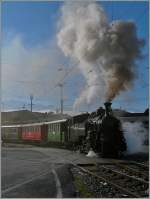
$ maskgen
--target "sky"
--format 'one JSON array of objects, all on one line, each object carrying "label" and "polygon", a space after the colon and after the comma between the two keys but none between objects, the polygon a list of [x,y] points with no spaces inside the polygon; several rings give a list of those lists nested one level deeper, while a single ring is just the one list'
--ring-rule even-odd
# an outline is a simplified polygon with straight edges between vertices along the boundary
[{"label": "sky", "polygon": [[[69,58],[65,56],[57,44],[57,35],[59,31],[61,22],[61,9],[64,3],[63,1],[48,1],[42,2],[38,1],[30,2],[29,1],[23,2],[16,1],[8,2],[3,1],[2,4],[2,43],[1,56],[2,94],[1,107],[2,111],[30,109],[30,95],[33,95],[33,111],[56,111],[56,109],[60,109],[60,84],[63,84],[64,111],[68,112],[68,111],[72,112],[74,102],[84,88],[86,82],[81,72],[73,61]],[[99,2],[105,11],[109,21],[110,22],[114,20],[131,20],[135,22],[137,29],[137,33],[138,37],[145,40],[145,45],[142,51],[144,57],[140,60],[136,60],[138,72],[137,77],[132,88],[125,92],[123,92],[113,100],[113,108],[121,108],[128,111],[139,112],[144,112],[148,106],[149,72],[149,46],[148,48],[149,39],[148,2],[140,1],[107,1],[103,2]],[[89,105],[83,105],[77,110],[73,110],[79,112],[94,111],[97,107],[104,105],[97,102]]]}]

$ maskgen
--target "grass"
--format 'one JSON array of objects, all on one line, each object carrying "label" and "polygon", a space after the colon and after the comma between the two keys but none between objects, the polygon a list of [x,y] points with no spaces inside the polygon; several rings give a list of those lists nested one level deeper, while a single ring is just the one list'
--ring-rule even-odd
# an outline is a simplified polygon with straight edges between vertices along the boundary
[{"label": "grass", "polygon": [[79,192],[83,198],[93,198],[93,194],[90,192],[88,190],[86,186],[83,182],[81,178],[82,177],[76,176],[75,179],[75,186],[76,188]]}]

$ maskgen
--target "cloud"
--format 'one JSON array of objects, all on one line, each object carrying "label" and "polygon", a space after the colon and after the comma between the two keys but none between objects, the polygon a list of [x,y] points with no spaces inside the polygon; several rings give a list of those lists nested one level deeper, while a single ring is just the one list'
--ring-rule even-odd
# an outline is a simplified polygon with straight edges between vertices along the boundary
[{"label": "cloud", "polygon": [[28,96],[32,93],[35,97],[56,97],[58,94],[58,89],[54,89],[59,79],[61,79],[62,73],[58,72],[58,68],[62,66],[62,64],[66,62],[66,60],[56,45],[55,39],[47,42],[47,43],[31,48],[26,48],[20,35],[15,35],[15,37],[13,38],[2,47],[2,65],[1,69],[2,79],[2,96],[3,100],[14,97],[24,96]]}]

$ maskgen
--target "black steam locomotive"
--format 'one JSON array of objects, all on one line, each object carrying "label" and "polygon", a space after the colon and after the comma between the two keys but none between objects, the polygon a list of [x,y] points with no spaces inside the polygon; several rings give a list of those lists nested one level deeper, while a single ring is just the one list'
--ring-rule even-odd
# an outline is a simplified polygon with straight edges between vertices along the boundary
[{"label": "black steam locomotive", "polygon": [[95,112],[91,113],[88,118],[85,124],[85,136],[83,136],[79,148],[81,152],[87,152],[91,149],[97,153],[98,153],[103,157],[114,158],[119,157],[119,156],[122,152],[126,151],[127,147],[126,143],[121,126],[121,122],[117,118],[113,116],[111,108],[111,103],[106,101],[105,106],[105,110],[101,107]]}]

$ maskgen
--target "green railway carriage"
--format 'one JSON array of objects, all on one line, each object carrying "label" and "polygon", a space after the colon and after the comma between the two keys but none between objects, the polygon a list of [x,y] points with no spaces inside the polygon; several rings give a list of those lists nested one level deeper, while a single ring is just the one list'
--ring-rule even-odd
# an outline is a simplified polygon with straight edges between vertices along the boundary
[{"label": "green railway carriage", "polygon": [[48,133],[47,137],[47,141],[50,142],[61,143],[65,143],[67,139],[68,136],[66,135],[68,134],[67,121],[66,119],[62,119],[64,120],[59,120],[50,122],[46,122],[45,125],[47,125],[47,129],[48,129],[47,133]]}]

